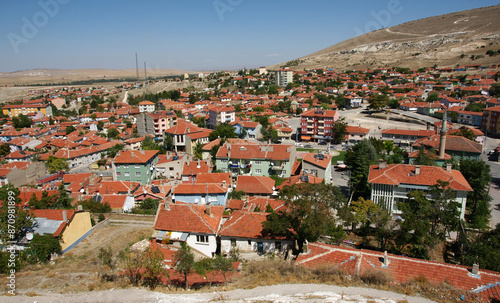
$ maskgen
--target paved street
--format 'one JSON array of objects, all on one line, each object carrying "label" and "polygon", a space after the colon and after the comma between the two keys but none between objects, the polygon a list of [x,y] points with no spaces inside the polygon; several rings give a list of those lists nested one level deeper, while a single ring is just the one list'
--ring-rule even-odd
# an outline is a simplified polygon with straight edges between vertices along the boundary
[{"label": "paved street", "polygon": [[488,160],[488,151],[496,149],[500,143],[500,139],[486,138],[484,145],[484,151],[485,151],[482,155],[482,160],[486,162],[490,167],[490,173],[492,180],[490,183],[489,193],[493,199],[490,204],[491,206],[491,213],[492,217],[490,222],[490,226],[493,227],[500,223],[500,163]]}]

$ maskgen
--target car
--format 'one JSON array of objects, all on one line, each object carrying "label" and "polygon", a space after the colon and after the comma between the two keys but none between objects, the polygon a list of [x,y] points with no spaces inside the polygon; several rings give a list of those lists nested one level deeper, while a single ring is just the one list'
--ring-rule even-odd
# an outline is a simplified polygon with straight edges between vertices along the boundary
[{"label": "car", "polygon": [[322,141],[317,144],[321,145],[327,145],[327,142],[326,141]]},{"label": "car", "polygon": [[303,147],[308,148],[312,148],[314,147],[310,144],[307,144]]}]

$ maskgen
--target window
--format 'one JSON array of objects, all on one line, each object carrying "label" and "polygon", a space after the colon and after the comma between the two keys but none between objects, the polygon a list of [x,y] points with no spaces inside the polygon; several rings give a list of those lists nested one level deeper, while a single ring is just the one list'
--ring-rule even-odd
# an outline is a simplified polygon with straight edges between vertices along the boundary
[{"label": "window", "polygon": [[262,174],[262,170],[260,169],[256,169],[255,172],[257,174]]},{"label": "window", "polygon": [[129,172],[125,172],[124,175],[125,177],[129,177],[130,175],[130,173]]},{"label": "window", "polygon": [[209,241],[208,236],[204,235],[197,235],[196,238],[196,242],[203,243],[208,243]]},{"label": "window", "polygon": [[116,174],[118,178],[119,177],[121,176],[121,172],[117,172]]},{"label": "window", "polygon": [[137,169],[141,168],[140,167],[140,165],[136,164],[135,167]]},{"label": "window", "polygon": [[123,168],[127,169],[130,167],[128,166],[130,165],[126,164],[122,166],[124,167]]},{"label": "window", "polygon": [[281,251],[282,245],[281,247],[281,243],[280,241],[276,241],[275,244],[275,249],[279,251]]},{"label": "window", "polygon": [[140,177],[141,175],[141,173],[140,172],[136,172],[135,175],[136,177]]},{"label": "window", "polygon": [[261,165],[261,161],[255,161],[254,164],[257,165]]},{"label": "window", "polygon": [[231,242],[231,246],[234,247],[236,246],[236,239],[235,238],[231,238],[230,240]]},{"label": "window", "polygon": [[174,169],[174,167],[169,167],[169,171],[173,171]]}]

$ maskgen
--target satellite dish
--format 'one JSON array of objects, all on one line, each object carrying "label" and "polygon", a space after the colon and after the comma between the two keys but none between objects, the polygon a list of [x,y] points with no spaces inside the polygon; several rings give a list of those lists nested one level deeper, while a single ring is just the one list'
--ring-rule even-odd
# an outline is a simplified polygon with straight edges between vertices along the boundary
[{"label": "satellite dish", "polygon": [[33,234],[31,233],[27,233],[26,235],[26,239],[29,241],[31,241],[33,238]]},{"label": "satellite dish", "polygon": [[197,203],[200,201],[198,200],[200,199],[196,198],[195,201]]}]

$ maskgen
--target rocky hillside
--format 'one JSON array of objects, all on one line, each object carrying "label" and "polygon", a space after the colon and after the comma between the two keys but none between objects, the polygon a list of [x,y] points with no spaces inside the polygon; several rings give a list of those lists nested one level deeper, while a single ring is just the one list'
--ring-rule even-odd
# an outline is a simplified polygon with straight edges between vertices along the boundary
[{"label": "rocky hillside", "polygon": [[[268,67],[272,69],[287,66],[296,70],[320,68],[349,69],[356,69],[397,66],[402,67],[417,68],[436,65],[453,67],[457,65],[476,64],[488,64],[500,62],[500,33],[500,5],[498,5],[432,17],[409,22],[389,28],[381,29],[350,39],[309,55],[290,61]],[[496,52],[493,56],[486,54],[488,50]]]}]

